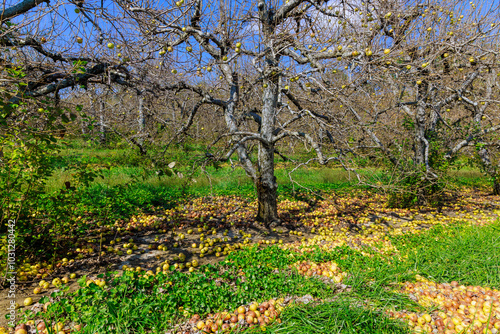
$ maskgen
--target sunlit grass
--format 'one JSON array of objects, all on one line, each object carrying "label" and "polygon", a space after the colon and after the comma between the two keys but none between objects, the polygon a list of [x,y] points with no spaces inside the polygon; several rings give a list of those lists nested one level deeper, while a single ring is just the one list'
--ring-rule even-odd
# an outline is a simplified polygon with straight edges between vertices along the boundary
[{"label": "sunlit grass", "polygon": [[378,333],[382,334],[401,333],[407,333],[411,332],[403,322],[391,319],[380,312],[354,304],[348,300],[340,299],[333,302],[322,303],[315,305],[299,306],[291,308],[285,311],[282,317],[282,324],[270,327],[269,333],[282,334],[306,333],[317,334],[350,333],[354,334],[363,333]]}]

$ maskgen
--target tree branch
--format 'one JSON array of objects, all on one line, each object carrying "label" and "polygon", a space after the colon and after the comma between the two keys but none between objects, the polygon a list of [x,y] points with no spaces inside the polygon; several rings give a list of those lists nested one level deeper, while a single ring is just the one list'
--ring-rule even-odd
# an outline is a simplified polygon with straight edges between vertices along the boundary
[{"label": "tree branch", "polygon": [[1,22],[5,21],[22,14],[36,7],[40,4],[44,2],[48,3],[49,5],[49,0],[25,0],[15,5],[8,8],[4,9],[0,15],[0,22]]}]

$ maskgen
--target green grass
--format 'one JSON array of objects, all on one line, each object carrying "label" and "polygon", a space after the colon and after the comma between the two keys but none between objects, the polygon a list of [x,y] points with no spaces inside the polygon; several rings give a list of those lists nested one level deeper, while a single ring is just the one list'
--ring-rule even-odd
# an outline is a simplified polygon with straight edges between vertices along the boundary
[{"label": "green grass", "polygon": [[474,225],[437,226],[422,235],[414,235],[396,239],[396,245],[407,258],[407,268],[418,270],[420,274],[435,280],[450,282],[455,280],[467,285],[485,285],[495,288],[500,288],[500,223],[496,223],[482,227]]},{"label": "green grass", "polygon": [[[228,163],[217,169],[212,166],[206,166],[206,174],[198,168],[193,168],[196,159],[205,153],[203,145],[190,143],[174,146],[166,153],[166,162],[175,161],[177,170],[183,174],[186,178],[170,177],[159,178],[152,173],[148,174],[144,172],[144,157],[140,157],[136,152],[125,144],[119,143],[112,148],[105,148],[87,144],[81,141],[74,140],[68,142],[56,157],[51,157],[56,170],[53,177],[48,180],[46,188],[48,192],[60,189],[66,181],[70,181],[72,172],[69,167],[81,164],[91,164],[110,167],[104,171],[104,178],[97,178],[96,183],[108,186],[113,186],[139,182],[148,186],[178,188],[186,187],[193,189],[193,193],[202,195],[224,193],[236,193],[240,187],[253,188],[251,181],[240,167],[231,168]],[[330,165],[326,167],[311,165],[314,167],[304,167],[297,170],[292,174],[294,181],[307,187],[322,190],[330,190],[355,186],[357,182],[355,175],[344,170],[339,166]],[[459,170],[453,170],[448,172],[453,184],[461,186],[485,186],[489,183],[478,170],[464,167]],[[276,161],[280,167],[276,171],[276,177],[281,188],[291,187],[292,184],[288,174],[297,164],[282,161],[278,156]],[[376,183],[383,180],[386,173],[378,166],[365,166],[359,169],[359,173],[367,178],[367,183]],[[304,155],[310,155],[310,152],[304,152],[297,150],[291,157],[301,161]],[[234,159],[234,165],[237,166],[237,159]]]},{"label": "green grass", "polygon": [[286,310],[282,316],[282,324],[273,326],[267,332],[275,334],[300,334],[305,333],[318,334],[353,333],[351,334],[366,333],[378,333],[382,334],[403,333],[408,333],[410,332],[406,325],[402,322],[391,319],[381,312],[359,306],[357,307],[351,304],[349,300],[341,299],[337,301],[305,306],[301,305]]},{"label": "green grass", "polygon": [[[196,314],[204,315],[226,309],[233,311],[239,306],[254,301],[260,302],[278,297],[309,294],[316,298],[325,298],[334,294],[334,287],[314,278],[306,279],[287,267],[295,260],[289,256],[289,252],[273,247],[262,249],[254,247],[232,254],[223,262],[213,265],[205,265],[196,272],[191,274],[175,271],[166,275],[160,274],[155,277],[140,277],[138,273],[126,272],[123,276],[112,278],[112,274],[108,273],[106,279],[109,285],[108,289],[102,289],[93,284],[67,296],[57,295],[61,301],[50,306],[48,312],[44,315],[47,319],[60,321],[64,319],[89,324],[84,333],[104,332],[121,333],[143,333],[154,328],[154,332],[170,329],[171,325],[170,321],[181,318],[185,309],[189,315]],[[245,271],[245,277],[239,276],[239,270]],[[85,286],[85,277],[79,281]],[[110,331],[110,325],[117,330]],[[263,267],[263,263],[270,264]]]},{"label": "green grass", "polygon": [[454,185],[459,186],[470,187],[468,188],[475,187],[491,187],[491,184],[487,177],[479,170],[474,168],[465,167],[459,170],[452,170],[448,172],[449,175]]},{"label": "green grass", "polygon": [[[198,192],[210,193],[212,187],[212,191],[219,192],[224,192],[224,190],[231,190],[235,192],[242,186],[253,186],[250,178],[246,176],[242,168],[233,168],[227,166],[217,169],[210,167],[206,169],[208,173],[204,173],[198,170],[191,176],[188,172],[191,166],[181,166],[182,179],[176,176],[167,176],[161,177],[145,174],[142,168],[131,166],[114,166],[109,169],[104,169],[103,172],[104,177],[96,179],[95,184],[99,184],[110,186],[122,185],[134,182],[159,187],[187,187]],[[344,187],[355,183],[353,179],[349,177],[348,173],[339,168],[323,168],[319,169],[300,169],[293,174],[293,179],[300,184],[310,187],[318,186],[321,189]],[[56,170],[52,177],[48,180],[46,188],[48,192],[58,190],[63,186],[65,181],[70,181],[72,172],[71,170],[61,168]],[[279,184],[284,187],[288,187],[292,185],[288,175],[290,169],[278,168],[275,173]],[[301,188],[297,184],[296,188]]]}]

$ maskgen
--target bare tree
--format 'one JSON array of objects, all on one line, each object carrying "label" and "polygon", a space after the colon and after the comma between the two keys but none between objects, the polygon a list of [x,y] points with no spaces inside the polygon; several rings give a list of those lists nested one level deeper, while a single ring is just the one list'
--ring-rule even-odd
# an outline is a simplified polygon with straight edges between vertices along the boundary
[{"label": "bare tree", "polygon": [[[487,146],[481,144],[487,136],[498,130],[498,86],[499,4],[487,1],[471,4],[460,1],[432,2],[379,1],[346,8],[352,13],[351,20],[356,28],[351,30],[351,39],[346,44],[350,54],[341,58],[333,71],[340,71],[346,74],[347,80],[332,80],[331,76],[324,75],[316,81],[316,89],[329,94],[332,98],[334,108],[344,107],[353,117],[353,122],[359,129],[360,140],[364,137],[394,165],[401,176],[411,172],[422,186],[417,196],[421,202],[425,201],[426,187],[435,183],[448,165],[450,159],[457,156],[461,149],[471,144],[479,144],[478,154],[485,171],[498,183],[498,168],[492,162]],[[353,148],[366,149],[366,143]]]},{"label": "bare tree", "polygon": [[[323,73],[331,60],[344,55],[345,51],[337,46],[344,38],[341,24],[335,38],[318,39],[322,26],[328,26],[328,18],[346,19],[346,14],[327,6],[325,1],[292,0],[282,4],[274,1],[238,2],[197,1],[177,3],[184,18],[173,24],[166,24],[169,20],[164,8],[143,6],[130,2],[121,3],[140,26],[149,25],[160,50],[158,54],[168,57],[169,70],[180,78],[177,83],[155,87],[159,91],[174,90],[190,91],[198,96],[198,102],[190,111],[188,120],[179,132],[185,133],[193,123],[193,118],[203,105],[214,105],[222,109],[226,130],[215,142],[229,138],[227,152],[212,158],[219,160],[228,160],[235,152],[243,168],[256,186],[258,197],[257,219],[266,223],[278,222],[277,205],[277,184],[274,172],[275,155],[278,142],[288,137],[297,138],[311,146],[316,154],[315,161],[325,164],[332,160],[338,160],[338,156],[325,156],[316,134],[319,127],[326,128],[331,118],[319,111],[307,109],[290,86],[293,81],[305,87],[310,85],[309,78],[315,73]],[[309,133],[295,127],[300,122],[308,119],[316,124]],[[196,76],[202,74],[213,81],[207,90]],[[254,141],[257,145],[256,158],[253,151]],[[310,42],[321,46],[308,47]],[[151,21],[159,23],[151,28]],[[301,93],[302,88],[297,88],[297,93]]]}]

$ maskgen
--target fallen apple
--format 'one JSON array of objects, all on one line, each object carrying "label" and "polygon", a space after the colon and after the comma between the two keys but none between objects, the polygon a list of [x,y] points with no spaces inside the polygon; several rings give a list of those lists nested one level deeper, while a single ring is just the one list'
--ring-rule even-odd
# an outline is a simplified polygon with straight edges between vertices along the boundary
[{"label": "fallen apple", "polygon": [[42,321],[41,323],[40,321],[37,325],[37,330],[40,332],[44,331],[46,328],[46,326],[44,322]]},{"label": "fallen apple", "polygon": [[29,306],[33,304],[33,299],[30,297],[26,298],[25,298],[23,303],[25,306]]}]

